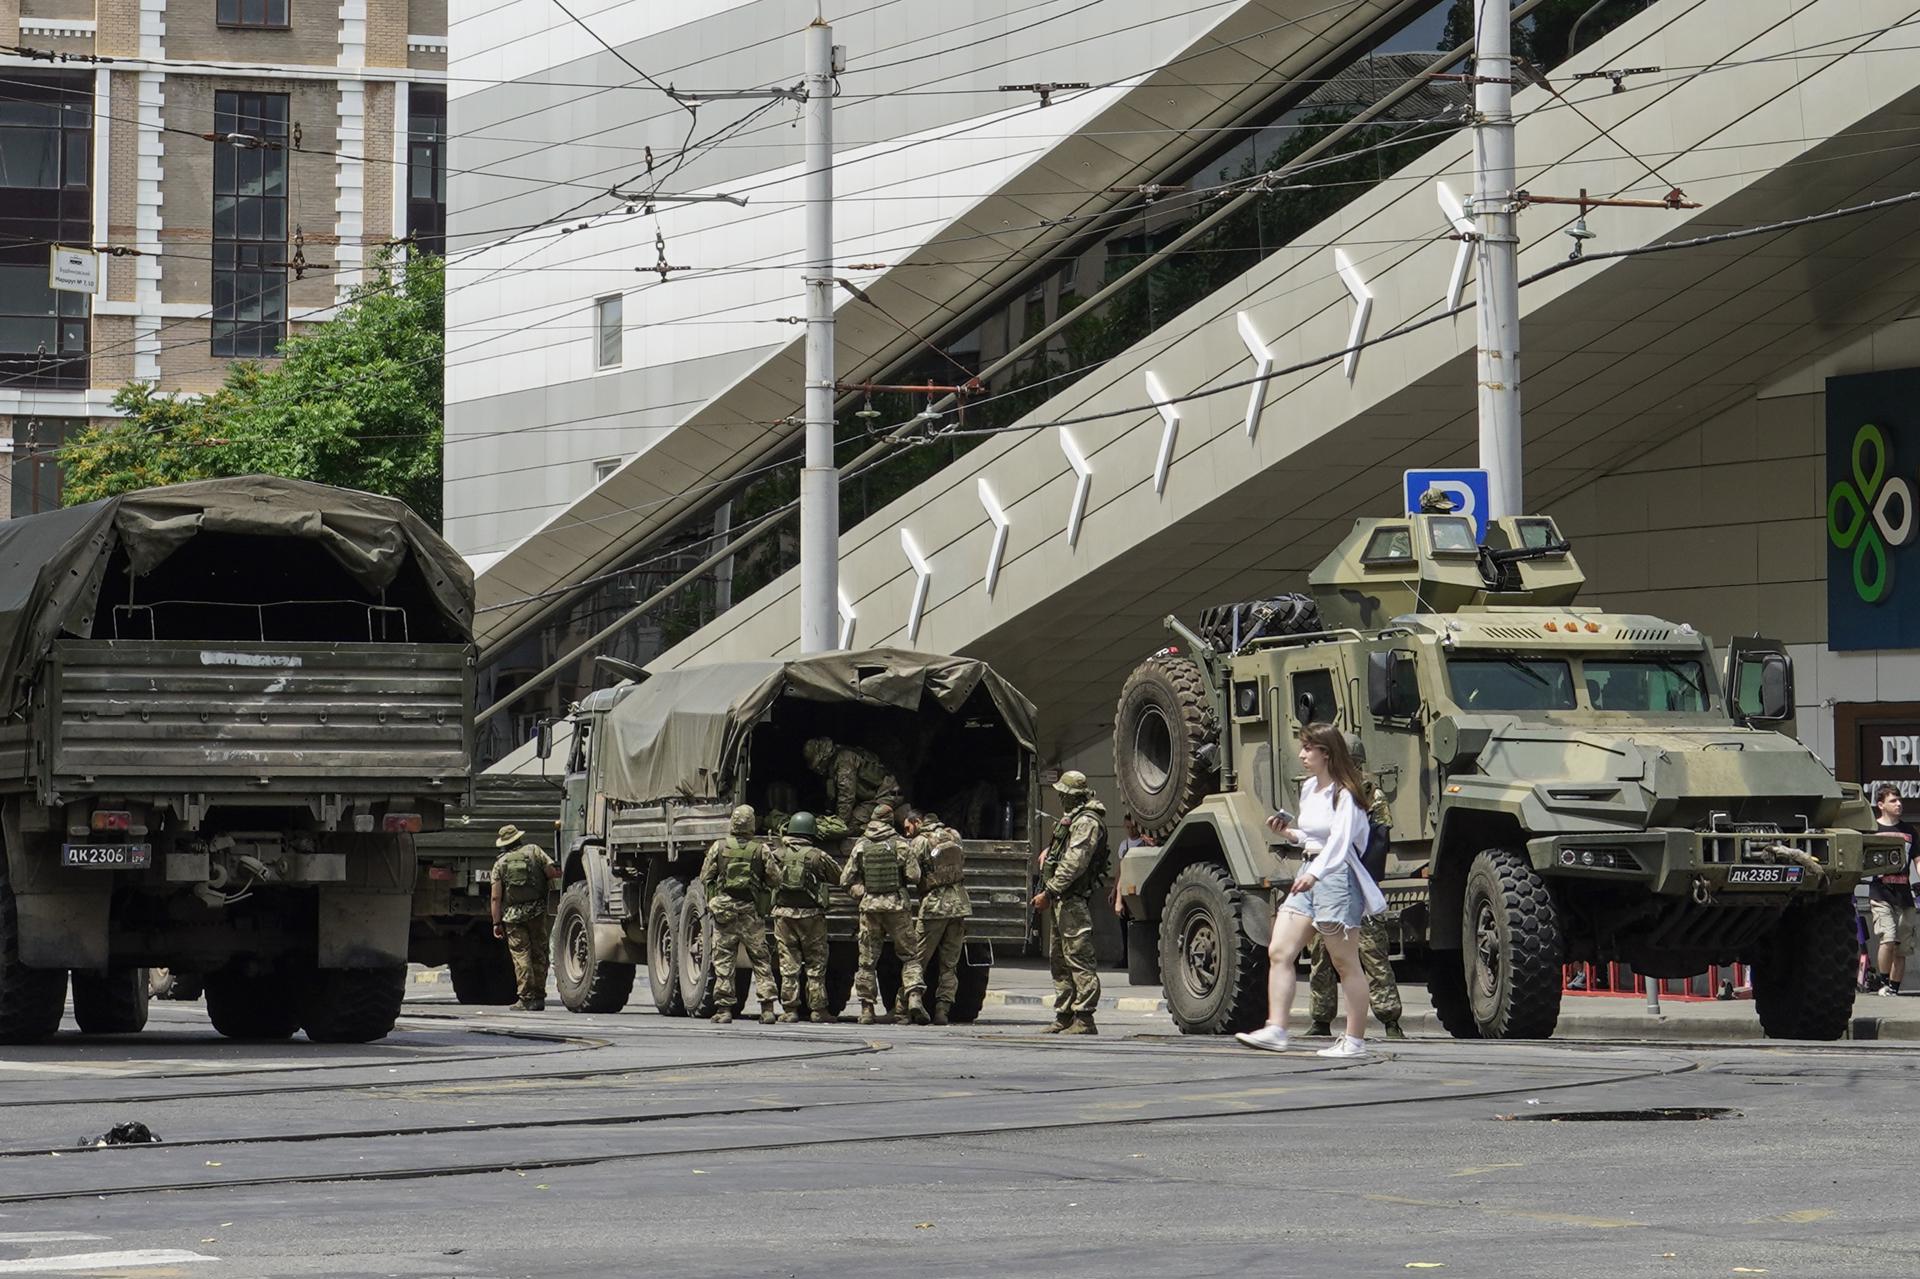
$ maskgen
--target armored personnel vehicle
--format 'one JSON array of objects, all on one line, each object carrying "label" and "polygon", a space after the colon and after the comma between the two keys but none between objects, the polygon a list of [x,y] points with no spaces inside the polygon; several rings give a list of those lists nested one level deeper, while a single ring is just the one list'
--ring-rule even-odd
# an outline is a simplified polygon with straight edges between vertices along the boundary
[{"label": "armored personnel vehicle", "polygon": [[[712,664],[626,679],[585,696],[572,713],[560,832],[563,890],[555,924],[555,979],[564,1004],[574,1012],[613,1012],[625,1007],[639,966],[645,964],[652,1001],[663,1015],[707,1015],[720,979],[744,984],[748,973],[714,972],[711,918],[698,874],[710,842],[726,834],[732,808],[751,803],[763,822],[774,812],[828,811],[823,781],[803,762],[802,745],[818,736],[870,748],[887,761],[911,801],[960,831],[973,912],[951,1017],[970,1022],[982,1008],[995,947],[1024,948],[1030,925],[1030,876],[1039,848],[1033,707],[982,661],[891,649],[872,649],[788,660]],[[829,909],[828,1011],[837,1014],[848,999],[857,962],[854,902],[835,886]],[[882,966],[880,982],[897,988],[898,968]]]},{"label": "armored personnel vehicle", "polygon": [[1898,861],[1858,794],[1790,735],[1794,705],[1791,661],[1777,643],[1736,640],[1719,670],[1710,640],[1686,624],[1577,606],[1583,579],[1568,544],[1547,517],[1494,519],[1481,542],[1463,515],[1363,519],[1310,577],[1311,596],[1210,611],[1198,631],[1166,619],[1181,641],[1135,669],[1118,699],[1114,742],[1121,800],[1160,845],[1130,850],[1119,867],[1134,981],[1161,981],[1174,1019],[1188,1034],[1244,1030],[1264,1018],[1265,952],[1274,910],[1300,863],[1264,826],[1274,809],[1299,806],[1295,738],[1307,722],[1331,721],[1361,747],[1364,772],[1391,810],[1391,853],[1383,886],[1400,947],[1425,954],[1436,1015],[1456,1037],[1547,1038],[1558,1020],[1564,963],[1618,960],[1651,977],[1686,976],[1735,960],[1751,964],[1758,1015],[1769,1037],[1835,1039],[1849,1026],[1855,979],[1854,884]]}]

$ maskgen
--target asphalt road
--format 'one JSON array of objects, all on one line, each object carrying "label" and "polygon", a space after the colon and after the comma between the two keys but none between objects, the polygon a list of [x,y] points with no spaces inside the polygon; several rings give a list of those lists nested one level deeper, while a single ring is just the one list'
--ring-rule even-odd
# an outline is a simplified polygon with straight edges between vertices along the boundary
[{"label": "asphalt road", "polygon": [[[1000,1007],[974,1028],[709,1025],[642,1012],[586,1017],[460,1009],[437,992],[417,994],[395,1036],[375,1046],[235,1045],[212,1035],[199,1005],[158,1003],[146,1035],[0,1049],[0,1273],[220,1276],[945,1275],[1893,1275],[1920,1272],[1920,1230],[1910,1209],[1911,1097],[1920,1051],[1897,1045],[1486,1044],[1415,1038],[1358,1063],[1253,1053],[1226,1041],[1183,1039],[1150,1017],[1112,1018],[1098,1040],[1043,1037],[1044,1010]],[[82,1148],[80,1140],[135,1118],[162,1136],[159,1146]],[[1712,1120],[1578,1119],[1583,1113],[1724,1107]]]}]

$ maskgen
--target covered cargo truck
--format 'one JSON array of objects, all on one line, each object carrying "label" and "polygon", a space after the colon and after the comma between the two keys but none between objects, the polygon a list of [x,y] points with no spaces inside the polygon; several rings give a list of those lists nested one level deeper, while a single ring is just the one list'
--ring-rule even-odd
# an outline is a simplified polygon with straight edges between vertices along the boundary
[{"label": "covered cargo truck", "polygon": [[145,1024],[148,966],[203,977],[211,1022],[229,1037],[366,1041],[387,1034],[401,1005],[415,869],[414,834],[440,826],[445,804],[465,790],[473,720],[472,577],[460,557],[401,502],[278,477],[244,477],[147,490],[0,525],[0,1026],[0,1042],[35,1041],[57,1030],[71,973],[75,1017],[84,1032],[128,1032]]}]

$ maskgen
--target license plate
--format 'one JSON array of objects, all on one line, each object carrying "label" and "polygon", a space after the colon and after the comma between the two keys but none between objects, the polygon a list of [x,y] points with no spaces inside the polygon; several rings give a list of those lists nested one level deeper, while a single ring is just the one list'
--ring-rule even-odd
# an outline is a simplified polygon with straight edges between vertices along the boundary
[{"label": "license plate", "polygon": [[473,869],[470,873],[470,882],[478,884],[486,884],[492,881],[491,867]]},{"label": "license plate", "polygon": [[1803,877],[1804,868],[1797,866],[1767,865],[1733,867],[1729,870],[1727,881],[1728,885],[1790,885],[1800,883]]},{"label": "license plate", "polygon": [[62,866],[107,869],[131,868],[145,868],[151,865],[152,853],[151,844],[64,844],[62,854]]}]

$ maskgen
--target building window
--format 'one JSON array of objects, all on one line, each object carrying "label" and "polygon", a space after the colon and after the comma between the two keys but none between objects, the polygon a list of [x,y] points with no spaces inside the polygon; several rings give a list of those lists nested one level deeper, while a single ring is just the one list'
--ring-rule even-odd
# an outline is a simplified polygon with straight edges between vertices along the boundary
[{"label": "building window", "polygon": [[214,143],[213,311],[212,354],[219,357],[262,358],[275,354],[286,333],[287,180],[289,97],[284,94],[220,91],[215,94],[215,132],[258,140],[258,145],[222,141]]},{"label": "building window", "polygon": [[86,419],[35,417],[15,417],[11,475],[10,515],[15,518],[59,509],[62,504],[62,470],[58,458],[58,451],[72,432],[76,433],[86,425]]},{"label": "building window", "polygon": [[230,27],[250,27],[284,29],[289,27],[289,0],[216,0],[216,25]]},{"label": "building window", "polygon": [[88,384],[90,294],[50,288],[50,255],[54,245],[88,246],[93,243],[91,183],[92,74],[9,69],[0,110],[0,238],[0,386],[22,389],[83,388]]},{"label": "building window", "polygon": [[444,254],[446,219],[446,183],[445,162],[447,119],[447,99],[445,90],[412,86],[408,93],[408,148],[406,231],[420,251],[437,255]]},{"label": "building window", "polygon": [[611,458],[597,461],[593,463],[593,482],[596,487],[613,475],[620,467],[623,461],[619,458]]},{"label": "building window", "polygon": [[622,329],[623,299],[620,294],[596,300],[597,332],[597,367],[603,369],[620,366],[622,360]]}]

